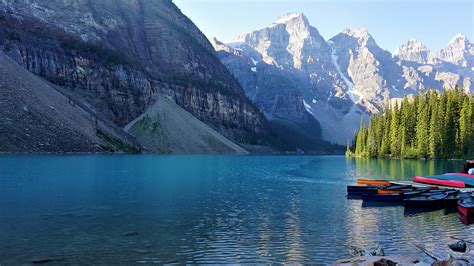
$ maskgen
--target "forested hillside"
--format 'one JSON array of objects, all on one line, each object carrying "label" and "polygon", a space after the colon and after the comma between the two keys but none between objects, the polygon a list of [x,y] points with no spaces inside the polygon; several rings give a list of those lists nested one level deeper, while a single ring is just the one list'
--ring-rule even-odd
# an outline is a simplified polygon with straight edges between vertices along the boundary
[{"label": "forested hillside", "polygon": [[355,135],[352,145],[348,145],[347,155],[354,155],[360,157],[383,157],[406,158],[434,158],[441,159],[473,157],[474,153],[474,101],[472,96],[467,94],[457,86],[454,90],[444,90],[440,92],[436,90],[429,90],[416,96],[410,101],[406,96],[400,104],[390,105],[381,113],[372,117],[368,126],[361,122],[359,131]]}]

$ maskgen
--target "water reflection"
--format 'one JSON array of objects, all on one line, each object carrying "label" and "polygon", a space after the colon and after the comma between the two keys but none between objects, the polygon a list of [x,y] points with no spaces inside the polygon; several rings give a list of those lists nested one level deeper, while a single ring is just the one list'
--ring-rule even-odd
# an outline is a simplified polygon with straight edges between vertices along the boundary
[{"label": "water reflection", "polygon": [[303,243],[301,238],[300,217],[299,209],[300,207],[300,202],[298,198],[300,196],[298,192],[295,188],[292,188],[290,201],[289,202],[288,211],[286,215],[285,224],[286,240],[287,250],[286,254],[288,262],[296,262],[303,261],[304,255],[303,257],[304,248]]},{"label": "water reflection", "polygon": [[397,160],[390,160],[366,158],[350,158],[346,160],[351,161],[354,165],[359,178],[380,178],[400,181],[401,180],[410,180],[415,176],[425,176],[441,174],[448,172],[454,172],[459,171],[463,164],[462,160],[442,160],[438,161],[434,160],[413,160],[409,159]]},{"label": "water reflection", "polygon": [[361,200],[346,200],[346,185],[358,178],[376,178],[401,179],[456,170],[460,162],[434,162],[430,161],[351,159],[335,156],[62,156],[0,156],[0,264],[27,264],[35,257],[63,258],[65,263],[77,264],[148,263],[267,263],[330,263],[338,259],[350,256],[350,246],[373,247],[378,244],[390,254],[420,255],[412,245],[417,241],[441,252],[451,236],[474,235],[474,228],[460,223],[457,213],[445,214],[443,210],[406,216],[402,206],[375,208],[363,206]]}]

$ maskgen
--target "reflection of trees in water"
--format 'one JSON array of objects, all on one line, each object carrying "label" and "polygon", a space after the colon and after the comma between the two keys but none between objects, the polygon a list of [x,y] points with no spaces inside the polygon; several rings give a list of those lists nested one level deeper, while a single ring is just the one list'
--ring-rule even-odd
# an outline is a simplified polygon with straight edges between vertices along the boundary
[{"label": "reflection of trees in water", "polygon": [[414,175],[423,176],[442,174],[449,172],[457,172],[462,167],[463,161],[450,161],[442,160],[438,161],[432,160],[411,160],[407,159],[403,160],[393,159],[395,160],[383,159],[359,158],[351,158],[350,160],[355,166],[356,173],[359,178],[384,178],[396,180],[406,180],[412,179]]}]

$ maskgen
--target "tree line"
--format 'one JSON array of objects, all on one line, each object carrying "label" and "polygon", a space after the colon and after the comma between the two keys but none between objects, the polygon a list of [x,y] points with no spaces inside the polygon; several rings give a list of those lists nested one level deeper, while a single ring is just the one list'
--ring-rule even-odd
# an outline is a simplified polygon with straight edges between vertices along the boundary
[{"label": "tree line", "polygon": [[371,118],[368,127],[361,121],[360,129],[356,132],[352,143],[347,145],[347,156],[382,158],[388,157],[395,158],[421,158],[444,159],[474,157],[474,102],[473,97],[456,86],[454,89],[439,92],[434,89],[429,89],[425,92],[421,92],[410,100],[405,96],[399,105],[398,101],[393,105],[388,101],[384,110]]}]

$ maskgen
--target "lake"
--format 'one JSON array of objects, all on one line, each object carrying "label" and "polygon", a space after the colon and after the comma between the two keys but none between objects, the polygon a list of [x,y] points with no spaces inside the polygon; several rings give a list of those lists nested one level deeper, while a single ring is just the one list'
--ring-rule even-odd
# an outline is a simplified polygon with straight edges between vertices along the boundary
[{"label": "lake", "polygon": [[346,185],[352,183],[358,178],[382,178],[404,180],[417,175],[435,174],[458,170],[463,163],[459,161],[437,161],[350,159],[340,156],[156,156],[150,155],[128,156],[46,156],[0,155],[0,264],[30,263],[34,258],[47,258],[63,263],[268,263],[277,262],[328,263],[350,256],[351,246],[370,248],[379,245],[390,255],[398,254],[413,255],[429,260],[414,247],[414,243],[422,243],[440,257],[447,256],[445,246],[452,241],[451,236],[463,237],[474,234],[474,228],[460,223],[457,213],[445,214],[444,210],[427,213],[406,214],[403,207],[396,206],[379,208],[362,206],[362,201],[346,199]]}]

